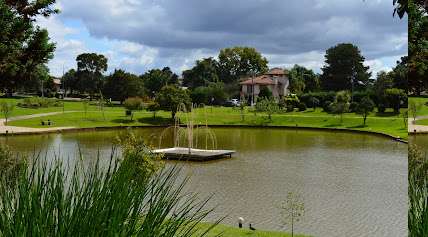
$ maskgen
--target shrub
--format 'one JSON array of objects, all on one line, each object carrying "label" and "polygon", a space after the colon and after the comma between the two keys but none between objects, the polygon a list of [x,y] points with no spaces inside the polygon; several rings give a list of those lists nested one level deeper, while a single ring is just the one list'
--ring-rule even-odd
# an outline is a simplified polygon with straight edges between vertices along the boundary
[{"label": "shrub", "polygon": [[325,101],[325,103],[323,105],[323,111],[328,113],[332,112],[332,105],[331,107],[332,102],[330,101]]},{"label": "shrub", "polygon": [[384,113],[386,111],[386,107],[388,107],[384,104],[378,104],[377,108],[379,109],[377,109],[379,113]]},{"label": "shrub", "polygon": [[272,98],[272,93],[268,87],[265,86],[261,88],[259,93],[258,96],[258,97],[263,98]]},{"label": "shrub", "polygon": [[357,106],[358,108],[359,103],[358,103],[354,101],[355,102],[351,102],[349,107],[349,111],[352,112],[356,112],[357,110]]},{"label": "shrub", "polygon": [[124,106],[126,110],[126,114],[127,116],[131,116],[131,122],[133,119],[133,112],[138,110],[142,110],[143,108],[143,102],[141,98],[137,97],[132,97],[134,98],[129,98],[125,100],[124,105]]},{"label": "shrub", "polygon": [[17,104],[19,107],[26,108],[38,108],[57,107],[61,107],[63,106],[63,102],[59,100],[55,99],[44,98],[38,97],[27,97],[29,98],[24,98],[22,101]]},{"label": "shrub", "polygon": [[299,112],[300,111],[306,111],[307,109],[306,105],[304,104],[306,103],[300,102],[298,105]]},{"label": "shrub", "polygon": [[286,112],[293,112],[294,110],[294,105],[292,104],[287,104],[286,107]]}]

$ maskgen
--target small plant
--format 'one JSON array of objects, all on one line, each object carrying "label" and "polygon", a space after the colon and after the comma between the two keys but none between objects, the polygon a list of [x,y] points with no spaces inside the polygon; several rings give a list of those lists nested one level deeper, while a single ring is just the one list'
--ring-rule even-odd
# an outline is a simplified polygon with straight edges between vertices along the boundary
[{"label": "small plant", "polygon": [[373,111],[375,106],[373,101],[368,97],[364,97],[361,101],[357,106],[355,111],[363,117],[363,126],[367,125],[366,124],[366,120],[369,114]]},{"label": "small plant", "polygon": [[404,125],[404,128],[407,128],[408,126],[408,110],[405,110],[402,114],[403,121]]},{"label": "small plant", "polygon": [[241,121],[245,121],[245,110],[246,106],[245,101],[241,101],[240,103],[240,107]]},{"label": "small plant", "polygon": [[283,212],[284,222],[285,225],[289,225],[291,228],[291,233],[292,237],[294,236],[294,227],[296,223],[300,221],[303,216],[305,212],[305,208],[304,205],[302,198],[297,194],[289,191],[286,201],[282,204],[281,208]]},{"label": "small plant", "polygon": [[300,102],[298,105],[298,110],[301,112],[308,110],[307,109],[306,105],[304,104],[306,103]]},{"label": "small plant", "polygon": [[160,106],[157,102],[153,101],[150,101],[147,105],[147,111],[151,111],[153,114],[153,119],[157,118],[156,117],[156,113],[160,110]]},{"label": "small plant", "polygon": [[3,115],[5,119],[5,125],[7,125],[8,121],[8,119],[13,111],[14,109],[14,105],[11,103],[3,102],[0,104],[0,108]]},{"label": "small plant", "polygon": [[89,106],[89,101],[87,100],[83,100],[82,103],[83,108],[84,112],[85,120],[87,117],[87,113]]},{"label": "small plant", "polygon": [[129,98],[125,100],[124,104],[125,110],[126,108],[127,115],[131,116],[130,117],[130,120],[133,121],[133,117],[134,111],[141,110],[143,109],[143,102],[141,98],[137,97],[132,97],[134,98]]},{"label": "small plant", "polygon": [[345,91],[338,91],[336,95],[335,100],[332,104],[331,106],[332,108],[332,112],[340,115],[340,123],[343,123],[343,114],[349,111],[350,104],[349,102],[351,98],[349,92]]},{"label": "small plant", "polygon": [[420,103],[418,103],[414,101],[410,101],[409,105],[409,109],[408,109],[410,112],[412,116],[414,122],[416,120],[417,114],[421,108],[422,106],[422,104]]}]

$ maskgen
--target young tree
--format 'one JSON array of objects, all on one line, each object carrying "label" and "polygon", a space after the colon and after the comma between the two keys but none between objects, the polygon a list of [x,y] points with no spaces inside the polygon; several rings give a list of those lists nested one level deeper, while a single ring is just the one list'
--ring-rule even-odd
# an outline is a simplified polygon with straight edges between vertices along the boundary
[{"label": "young tree", "polygon": [[83,108],[85,117],[86,120],[87,117],[87,113],[89,105],[89,102],[87,100],[83,100],[82,103]]},{"label": "young tree", "polygon": [[294,227],[297,222],[299,222],[304,215],[305,211],[304,203],[300,195],[297,194],[289,191],[286,201],[282,204],[281,208],[283,213],[284,219],[284,224],[289,225],[291,228],[291,233],[292,237],[294,236]]},{"label": "young tree", "polygon": [[191,108],[191,100],[189,94],[184,90],[176,86],[164,86],[160,91],[156,97],[155,101],[159,104],[160,108],[166,111],[171,111],[171,116],[174,121],[177,112],[179,108],[179,106],[184,105],[188,108]]},{"label": "young tree", "polygon": [[404,90],[399,89],[395,88],[391,88],[393,89],[389,89],[385,90],[385,94],[388,102],[392,108],[393,108],[395,113],[398,114],[400,113],[400,109],[402,106],[403,105],[407,103],[407,95]]},{"label": "young tree", "polygon": [[375,106],[373,101],[368,97],[364,97],[357,106],[356,111],[358,114],[362,115],[363,119],[363,124],[365,127],[367,116],[372,112],[373,112]]},{"label": "young tree", "polygon": [[134,98],[129,98],[125,100],[124,105],[125,109],[130,112],[130,120],[133,121],[134,110],[135,111],[142,110],[144,106],[143,107],[143,103],[142,99],[137,97],[132,97]]},{"label": "young tree", "polygon": [[269,120],[272,121],[272,114],[276,113],[279,111],[279,107],[278,103],[274,100],[269,98],[265,98],[263,99],[257,103],[259,110],[264,112],[267,113],[268,117]]},{"label": "young tree", "polygon": [[418,103],[414,101],[410,101],[408,105],[413,118],[413,121],[415,121],[417,116],[418,111],[421,109],[422,105],[421,103]]},{"label": "young tree", "polygon": [[156,113],[160,110],[160,106],[157,102],[153,101],[152,101],[150,102],[149,102],[146,108],[147,108],[147,111],[151,111],[153,114],[153,119],[157,118],[156,117]]},{"label": "young tree", "polygon": [[340,91],[336,93],[335,101],[332,103],[333,113],[341,115],[340,116],[340,121],[342,124],[343,120],[343,114],[349,111],[350,103],[350,96],[349,92],[345,91]]},{"label": "young tree", "polygon": [[342,43],[328,49],[325,56],[325,65],[322,69],[323,73],[321,79],[322,86],[326,90],[338,91],[343,90],[362,89],[366,86],[371,75],[368,71],[369,67],[363,65],[365,59],[362,55],[358,47],[352,44]]},{"label": "young tree", "polygon": [[14,104],[5,102],[2,102],[0,105],[1,107],[0,108],[3,115],[5,119],[5,124],[6,126],[8,122],[8,118],[9,118],[11,114],[14,109]]}]

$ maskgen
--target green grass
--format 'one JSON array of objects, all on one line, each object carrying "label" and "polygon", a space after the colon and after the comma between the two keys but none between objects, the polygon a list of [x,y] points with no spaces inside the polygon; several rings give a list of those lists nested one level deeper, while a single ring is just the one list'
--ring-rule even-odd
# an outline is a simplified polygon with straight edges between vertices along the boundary
[{"label": "green grass", "polygon": [[[271,121],[265,113],[254,113],[246,110],[242,120],[241,111],[237,109],[222,107],[208,107],[204,109],[195,109],[194,118],[196,123],[203,124],[207,121],[209,125],[243,125],[266,126],[292,126],[322,128],[337,128],[379,132],[407,139],[407,129],[402,117],[394,114],[390,110],[382,114],[373,113],[368,117],[366,126],[362,125],[363,121],[362,117],[354,113],[347,113],[343,115],[343,122],[340,121],[340,116],[329,114],[324,112],[319,108],[314,111],[311,108],[306,111],[276,114],[272,115]],[[135,112],[134,121],[130,121],[129,117],[125,117],[125,111],[123,107],[105,107],[104,111],[105,119],[97,106],[90,106],[86,118],[83,112],[83,106],[81,102],[65,102],[65,111],[79,111],[81,112],[68,113],[16,121],[9,122],[9,125],[16,126],[40,128],[42,120],[51,120],[56,127],[73,127],[82,128],[99,127],[132,126],[163,125],[171,123],[170,117],[170,113],[162,111],[157,113],[156,119],[153,119],[153,113],[145,111]],[[13,116],[52,112],[59,112],[63,111],[63,107],[56,107],[36,109],[28,109],[16,107],[12,115]],[[182,117],[182,121],[185,121],[186,114],[180,113],[177,116]],[[17,103],[17,99],[0,99],[0,101],[7,100]]]},{"label": "green grass", "polygon": [[[428,115],[428,106],[425,104],[428,103],[428,98],[420,97],[409,97],[409,103],[413,102],[417,103],[422,104],[422,107],[417,112],[417,116],[424,116]],[[409,117],[412,117],[411,113],[409,111]]]},{"label": "green grass", "polygon": [[[217,225],[213,230],[208,233],[207,237],[211,237],[218,236],[220,233],[222,237],[291,237],[291,234],[280,232],[266,231],[260,230],[252,231],[250,230],[246,227],[241,229],[234,227],[223,225]],[[212,225],[213,224],[200,223],[198,226],[203,229],[206,229]],[[296,234],[293,236],[298,237],[306,237],[303,235],[298,235]]]}]

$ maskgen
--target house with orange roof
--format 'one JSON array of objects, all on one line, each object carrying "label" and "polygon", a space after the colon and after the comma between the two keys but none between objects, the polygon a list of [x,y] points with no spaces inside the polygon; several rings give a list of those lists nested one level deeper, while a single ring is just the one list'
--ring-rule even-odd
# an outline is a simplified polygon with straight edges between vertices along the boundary
[{"label": "house with orange roof", "polygon": [[287,96],[289,93],[288,86],[289,88],[289,82],[288,71],[280,68],[273,68],[266,73],[260,76],[252,77],[243,79],[240,83],[241,87],[241,98],[245,98],[245,99],[250,101],[255,104],[258,96],[263,87],[268,88],[272,92],[272,96],[277,99],[283,96]]}]

